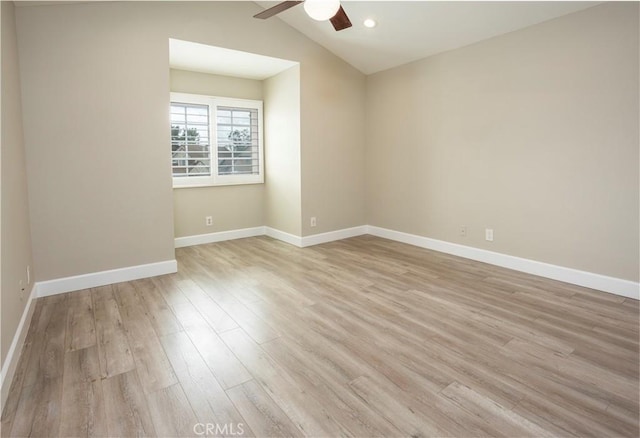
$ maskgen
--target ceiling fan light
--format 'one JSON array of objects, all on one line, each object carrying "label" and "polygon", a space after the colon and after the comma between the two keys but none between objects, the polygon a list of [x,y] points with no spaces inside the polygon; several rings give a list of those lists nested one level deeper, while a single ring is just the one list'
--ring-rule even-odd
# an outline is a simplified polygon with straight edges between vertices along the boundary
[{"label": "ceiling fan light", "polygon": [[306,12],[312,19],[319,21],[325,21],[330,19],[335,16],[338,11],[340,7],[340,0],[305,0],[303,5]]}]

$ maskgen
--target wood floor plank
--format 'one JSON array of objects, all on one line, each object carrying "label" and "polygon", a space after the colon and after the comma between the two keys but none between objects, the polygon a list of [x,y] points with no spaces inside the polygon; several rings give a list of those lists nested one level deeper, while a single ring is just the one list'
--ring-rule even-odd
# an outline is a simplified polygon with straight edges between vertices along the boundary
[{"label": "wood floor plank", "polygon": [[104,437],[108,436],[108,432],[101,378],[98,349],[95,345],[84,349],[68,351],[65,356],[65,365],[62,391],[60,436],[91,436]]},{"label": "wood floor plank", "polygon": [[131,351],[118,306],[114,294],[112,285],[96,288],[91,290],[94,309],[96,329],[102,377],[109,377],[133,370],[136,366]]},{"label": "wood floor plank", "polygon": [[192,330],[212,329],[202,315],[191,302],[187,301],[187,302],[176,305],[173,308],[176,317],[185,331]]},{"label": "wood floor plank", "polygon": [[57,434],[60,426],[60,404],[62,393],[62,381],[64,370],[65,339],[68,293],[43,299],[37,313],[37,319],[31,323],[36,327],[34,331],[28,330],[32,336],[24,347],[28,352],[28,359],[21,363],[25,367],[16,373],[22,381],[18,402],[9,401],[8,405],[11,410],[15,405],[15,412],[11,421],[3,422],[11,427],[11,436],[39,436],[50,433]]},{"label": "wood floor plank", "polygon": [[239,327],[236,321],[223,310],[216,303],[199,285],[192,281],[180,281],[180,289],[183,290],[190,301],[210,326],[218,333]]},{"label": "wood floor plank", "polygon": [[325,381],[340,382],[345,384],[358,377],[372,370],[374,368],[354,355],[340,343],[328,341],[324,336],[320,336],[313,330],[298,329],[290,335],[262,344],[265,351],[283,355],[290,354],[311,363],[302,371],[313,371],[314,375],[308,375],[307,378],[317,384],[321,384]]},{"label": "wood floor plank", "polygon": [[160,293],[169,306],[172,308],[177,305],[183,304],[189,301],[186,295],[182,291],[177,284],[178,278],[178,274],[173,274],[171,275],[167,275],[152,277],[150,280]]},{"label": "wood floor plank", "polygon": [[415,399],[396,393],[399,389],[387,384],[381,383],[381,379],[373,379],[368,376],[361,376],[350,383],[350,388],[366,403],[381,416],[399,428],[405,436],[419,437],[424,436],[466,436],[470,434],[470,430],[458,425],[452,421],[448,421],[445,414],[429,412],[428,414],[439,418],[440,422],[429,417],[424,408]]},{"label": "wood floor plank", "polygon": [[354,436],[379,437],[400,436],[401,432],[372,410],[345,385],[328,385],[326,381],[332,381],[323,378],[323,368],[317,366],[316,362],[305,354],[292,354],[293,349],[287,348],[285,343],[278,339],[261,345],[264,350],[293,378],[298,386],[306,392],[312,394],[317,400],[326,401],[324,405],[330,415]]},{"label": "wood floor plank", "polygon": [[255,283],[252,288],[255,294],[261,297],[260,304],[267,303],[274,299],[281,303],[288,303],[285,305],[296,307],[312,305],[316,302],[311,293],[302,294],[290,283],[286,277],[277,275],[273,272],[263,267],[257,267],[253,266],[246,269],[247,274],[250,275]]},{"label": "wood floor plank", "polygon": [[62,376],[64,367],[65,336],[68,294],[44,298],[43,303],[43,308],[37,323],[38,327],[31,353],[30,359],[26,364],[23,386],[29,386],[41,381],[42,378],[53,379]]},{"label": "wood floor plank", "polygon": [[[181,332],[164,336],[161,341],[171,363],[194,412],[198,422],[205,424],[239,424],[244,422],[243,418],[229,398],[185,332]],[[246,437],[252,435],[251,429],[245,425],[244,429]]]},{"label": "wood floor plank", "polygon": [[[301,437],[305,435],[295,426],[289,418],[276,404],[256,381],[252,380],[227,390],[228,395],[242,415],[255,434],[260,437]],[[243,423],[242,427],[243,431],[245,427]]]},{"label": "wood floor plank", "polygon": [[176,437],[198,436],[197,419],[180,384],[173,385],[150,393],[146,395],[150,413],[157,436]]},{"label": "wood floor plank", "polygon": [[128,282],[114,285],[114,294],[122,319],[140,381],[145,392],[153,392],[177,384],[177,379],[158,338],[152,324],[146,314],[145,309],[132,284]]},{"label": "wood floor plank", "polygon": [[483,324],[490,326],[508,333],[511,337],[538,344],[551,350],[563,354],[569,354],[575,351],[575,347],[571,344],[544,333],[532,327],[523,327],[520,325],[512,323],[503,319],[499,319],[494,316],[490,316],[480,312],[477,312],[469,315],[470,318]]},{"label": "wood floor plank", "polygon": [[220,384],[224,390],[251,380],[252,376],[245,367],[212,329],[206,328],[185,331]]},{"label": "wood floor plank", "polygon": [[166,301],[161,292],[155,285],[151,279],[144,279],[131,282],[141,300],[146,310],[149,319],[158,336],[162,336],[168,334],[177,332],[182,330],[182,327],[177,320],[169,305]]},{"label": "wood floor plank", "polygon": [[[607,436],[636,436],[634,430],[637,430],[637,424],[630,427],[619,421],[612,423],[591,417],[581,412],[564,403],[558,403],[535,397],[531,398],[528,397],[520,402],[512,411],[550,431],[556,431],[556,436],[600,437]],[[616,431],[622,428],[622,432]]]},{"label": "wood floor plank", "polygon": [[69,304],[66,325],[66,339],[65,341],[66,351],[72,351],[87,348],[96,345],[96,335],[93,304],[90,290],[84,290],[71,295],[68,300]]},{"label": "wood floor plank", "polygon": [[250,370],[254,377],[263,387],[268,394],[291,419],[297,427],[309,436],[333,436],[347,434],[347,431],[330,416],[320,402],[299,388],[288,374],[281,368],[241,329],[236,329],[220,334],[224,341],[240,359],[245,366]]},{"label": "wood floor plank", "polygon": [[552,352],[529,342],[514,339],[504,346],[501,350],[504,354],[522,361],[531,366],[536,366],[557,374],[588,382],[598,387],[608,387],[613,395],[617,395],[632,401],[638,396],[637,386],[629,385],[630,380],[611,371],[590,364],[577,358]]},{"label": "wood floor plank", "polygon": [[[258,317],[252,312],[235,296],[231,293],[225,293],[225,295],[216,295],[216,308],[221,308],[225,315],[230,316],[235,323],[241,327],[258,343],[266,342],[280,336],[280,334],[266,321]],[[198,306],[199,302],[204,302],[205,307],[203,311],[211,315],[210,317],[214,319],[219,319],[218,310],[210,307],[212,306],[200,297],[194,305]],[[207,284],[211,281],[207,276],[203,279],[197,276],[196,283],[205,290],[210,290]],[[223,329],[217,330],[220,332],[233,328],[227,323]],[[229,288],[236,291],[244,288],[244,284],[237,288]],[[195,272],[202,271],[202,265],[195,268]],[[216,321],[212,325],[214,328],[220,324]],[[250,302],[256,300],[249,300]]]},{"label": "wood floor plank", "polygon": [[58,436],[60,427],[61,413],[62,385],[63,377],[47,377],[40,375],[34,384],[23,387],[21,393],[17,409],[17,413],[14,419],[11,430],[8,436],[15,437],[27,437]]},{"label": "wood floor plank", "polygon": [[439,393],[452,401],[463,410],[481,419],[493,430],[495,435],[513,436],[548,437],[552,437],[556,434],[548,431],[534,423],[504,407],[489,398],[474,391],[470,388],[457,382],[454,382]]},{"label": "wood floor plank", "polygon": [[244,329],[246,333],[250,335],[256,343],[260,343],[267,342],[277,338],[281,335],[268,322],[260,318],[242,303],[233,299],[223,301],[219,302],[220,307],[236,321],[240,327]]},{"label": "wood floor plank", "polygon": [[[322,331],[325,335],[330,337],[335,343],[341,345],[359,360],[362,364],[366,364],[382,376],[384,376],[400,388],[406,390],[417,387],[437,393],[451,381],[451,377],[427,366],[422,369],[417,369],[410,361],[398,360],[402,356],[390,349],[390,345],[383,340],[380,345],[371,339],[362,341],[358,335],[332,333],[328,331]],[[353,327],[353,333],[357,333],[357,328]],[[370,372],[366,374],[373,375]],[[323,330],[327,330],[326,326]]]},{"label": "wood floor plank", "polygon": [[135,370],[108,377],[102,381],[109,436],[127,437],[132,436],[157,436],[154,428],[145,396],[137,374]]}]

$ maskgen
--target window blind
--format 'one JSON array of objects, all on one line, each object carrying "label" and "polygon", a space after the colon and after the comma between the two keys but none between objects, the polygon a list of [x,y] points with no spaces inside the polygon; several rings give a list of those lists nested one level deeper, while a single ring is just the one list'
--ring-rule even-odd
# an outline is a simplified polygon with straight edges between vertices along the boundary
[{"label": "window blind", "polygon": [[211,176],[211,157],[209,115],[209,105],[202,105],[171,102],[171,133],[172,155],[172,172],[174,177],[205,176]]},{"label": "window blind", "polygon": [[233,175],[237,174],[256,175],[260,173],[258,109],[252,108],[246,108],[223,106],[217,106],[216,111],[216,119],[218,171],[218,175]]}]

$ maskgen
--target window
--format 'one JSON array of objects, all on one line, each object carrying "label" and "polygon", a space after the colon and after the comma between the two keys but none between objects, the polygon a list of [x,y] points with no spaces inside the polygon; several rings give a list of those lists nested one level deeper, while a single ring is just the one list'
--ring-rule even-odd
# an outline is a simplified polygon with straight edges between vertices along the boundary
[{"label": "window", "polygon": [[262,101],[223,98],[179,93],[171,93],[171,142],[173,187],[186,187],[220,185],[264,183],[263,178]]}]

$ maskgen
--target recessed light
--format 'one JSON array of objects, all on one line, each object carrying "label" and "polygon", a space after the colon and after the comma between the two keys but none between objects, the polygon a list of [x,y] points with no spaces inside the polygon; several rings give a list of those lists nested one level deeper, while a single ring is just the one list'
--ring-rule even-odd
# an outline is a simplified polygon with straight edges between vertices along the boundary
[{"label": "recessed light", "polygon": [[373,28],[377,26],[377,22],[373,19],[369,18],[367,19],[365,19],[363,23],[365,27],[369,28]]}]

